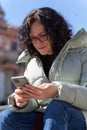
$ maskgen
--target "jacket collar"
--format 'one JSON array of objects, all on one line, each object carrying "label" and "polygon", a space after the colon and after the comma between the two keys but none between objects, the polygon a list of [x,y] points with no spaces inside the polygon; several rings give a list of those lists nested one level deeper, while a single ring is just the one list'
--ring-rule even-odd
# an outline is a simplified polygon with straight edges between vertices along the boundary
[{"label": "jacket collar", "polygon": [[[59,57],[64,56],[66,52],[68,52],[69,49],[75,49],[83,47],[87,47],[87,33],[83,28],[77,32],[75,36],[68,41],[67,41],[65,45],[62,49],[59,54]],[[28,62],[32,57],[28,54],[26,54],[26,50],[22,52],[19,56],[16,62],[17,63],[21,63]]]},{"label": "jacket collar", "polygon": [[17,64],[20,63],[24,63],[29,61],[30,58],[31,60],[31,56],[30,55],[26,53],[27,49],[21,53],[18,58],[16,62]]},{"label": "jacket collar", "polygon": [[87,33],[83,28],[77,32],[73,37],[74,38],[72,38],[66,42],[66,43],[60,52],[58,57],[61,57],[67,54],[69,50],[73,50],[74,49],[87,47]]}]

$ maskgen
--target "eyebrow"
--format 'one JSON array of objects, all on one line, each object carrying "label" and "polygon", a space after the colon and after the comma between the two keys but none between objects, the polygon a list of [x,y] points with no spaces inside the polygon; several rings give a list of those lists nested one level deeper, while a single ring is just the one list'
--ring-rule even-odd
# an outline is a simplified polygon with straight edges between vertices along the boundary
[{"label": "eyebrow", "polygon": [[[37,36],[41,35],[42,34],[48,34],[45,32],[40,32]],[[37,37],[35,35],[30,34],[30,36],[34,36]]]}]

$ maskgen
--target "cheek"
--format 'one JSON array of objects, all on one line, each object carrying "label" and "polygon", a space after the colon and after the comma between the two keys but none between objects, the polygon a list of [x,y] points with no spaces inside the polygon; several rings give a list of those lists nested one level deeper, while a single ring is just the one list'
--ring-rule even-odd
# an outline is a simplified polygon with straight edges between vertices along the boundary
[{"label": "cheek", "polygon": [[47,46],[47,50],[48,54],[53,54],[53,52],[51,44],[48,44]]},{"label": "cheek", "polygon": [[37,51],[38,46],[39,47],[41,46],[37,44],[39,43],[35,43],[36,44],[33,44],[34,47]]},{"label": "cheek", "polygon": [[51,43],[49,42],[48,41],[47,46],[49,49],[52,49]]}]

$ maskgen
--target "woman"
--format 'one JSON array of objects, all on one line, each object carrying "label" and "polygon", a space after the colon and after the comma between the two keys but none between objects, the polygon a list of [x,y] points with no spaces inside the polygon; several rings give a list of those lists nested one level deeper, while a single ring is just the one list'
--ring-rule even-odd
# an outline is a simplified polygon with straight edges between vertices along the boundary
[{"label": "woman", "polygon": [[1,130],[32,130],[35,122],[36,122],[39,114],[45,112],[43,119],[44,125],[40,130],[86,130],[87,110],[87,87],[86,89],[87,83],[87,34],[83,28],[72,38],[72,31],[69,27],[65,19],[53,9],[46,7],[43,8],[40,8],[35,10],[28,14],[24,20],[22,25],[19,29],[19,33],[18,40],[21,47],[24,51],[19,57],[17,63],[26,62],[26,68],[24,74],[27,79],[30,83],[25,85],[25,87],[20,88],[16,89],[14,93],[9,96],[9,102],[13,107],[14,110],[8,109],[10,110],[5,110],[0,113],[0,124]]}]

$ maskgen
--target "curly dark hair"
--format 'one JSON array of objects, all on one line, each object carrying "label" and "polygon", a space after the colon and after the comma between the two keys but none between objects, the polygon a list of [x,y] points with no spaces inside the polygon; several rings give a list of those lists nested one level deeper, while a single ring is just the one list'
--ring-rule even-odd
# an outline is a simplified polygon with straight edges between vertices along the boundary
[{"label": "curly dark hair", "polygon": [[27,48],[28,52],[31,56],[40,56],[39,52],[35,49],[30,39],[30,25],[36,21],[39,20],[44,26],[46,32],[49,36],[52,42],[53,55],[54,54],[56,54],[57,55],[65,44],[67,40],[68,41],[71,38],[72,34],[72,29],[71,31],[70,26],[62,16],[53,9],[48,7],[42,7],[44,8],[39,8],[35,10],[34,10],[28,14],[24,20],[22,25],[19,28],[19,33],[18,40],[21,48],[23,49]]}]

